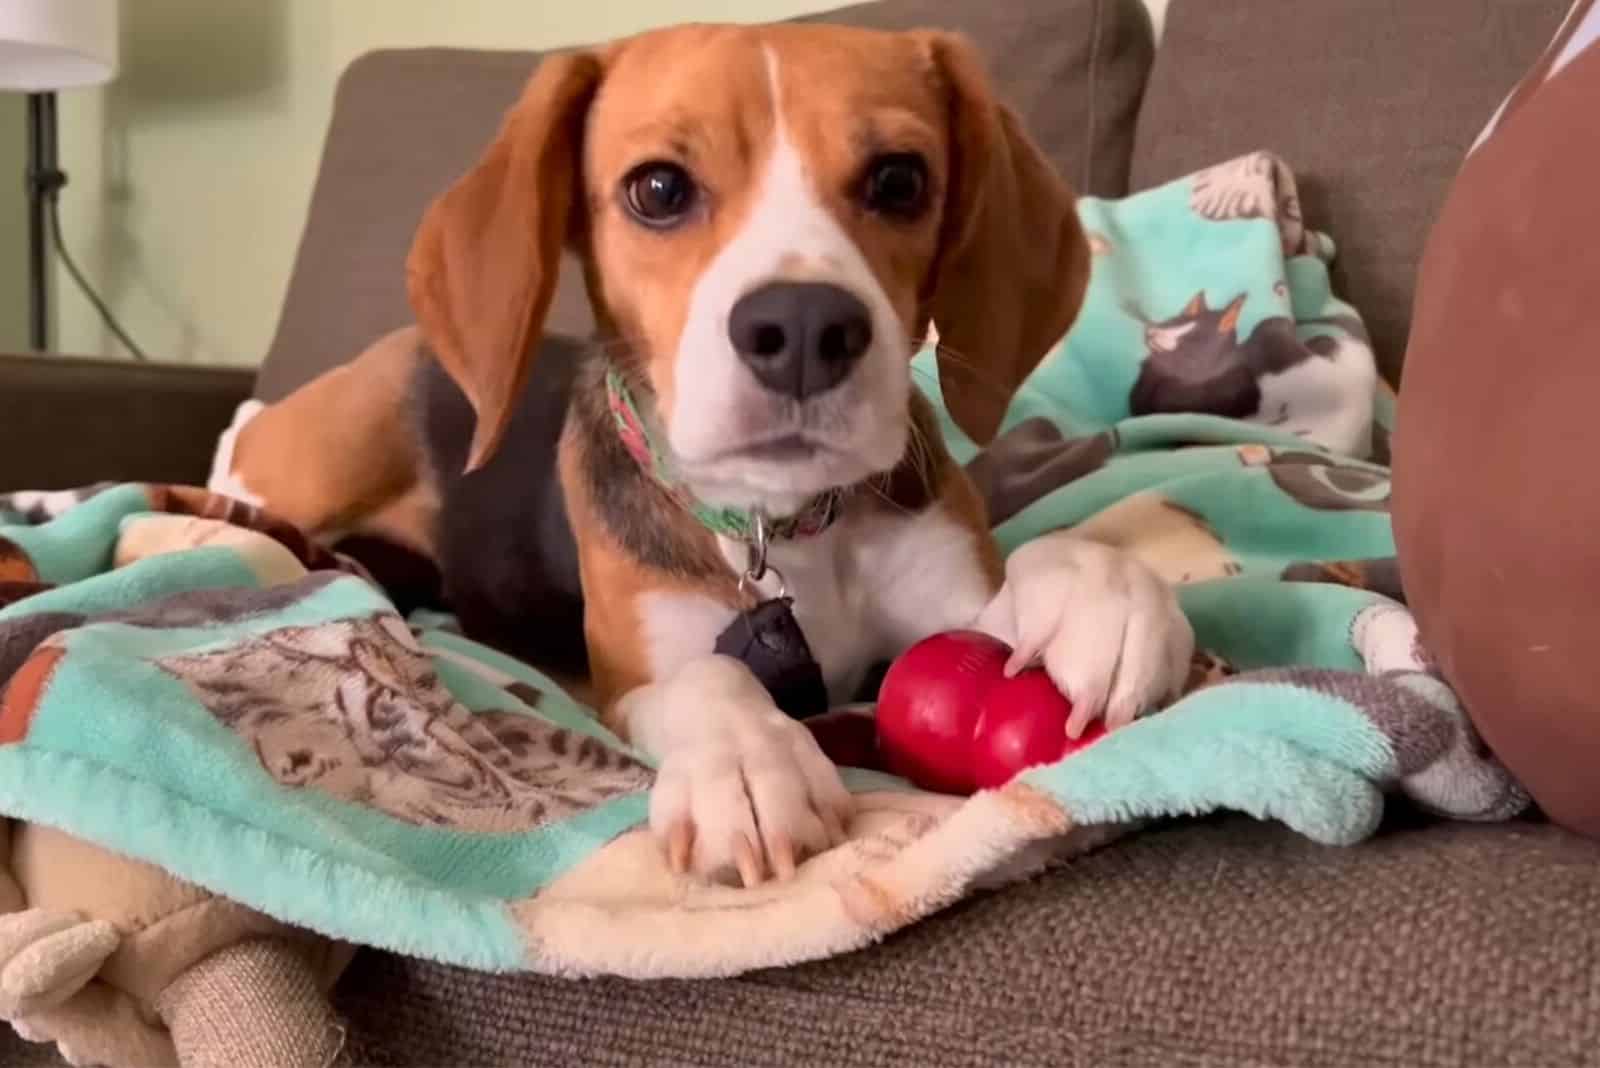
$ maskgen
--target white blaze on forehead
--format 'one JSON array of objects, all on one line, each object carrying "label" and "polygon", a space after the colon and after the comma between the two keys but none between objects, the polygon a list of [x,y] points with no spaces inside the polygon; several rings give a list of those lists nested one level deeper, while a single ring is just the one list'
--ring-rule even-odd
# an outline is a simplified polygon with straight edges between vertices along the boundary
[{"label": "white blaze on forehead", "polygon": [[[784,122],[780,63],[772,47],[763,46],[773,120],[770,151],[749,200],[749,211],[738,231],[716,255],[692,290],[676,365],[677,390],[669,417],[671,447],[683,459],[693,464],[772,432],[775,417],[786,410],[783,402],[762,388],[737,355],[728,336],[729,314],[740,297],[768,283],[785,279],[833,283],[861,298],[871,313],[874,343],[855,371],[835,392],[841,396],[823,403],[866,403],[880,413],[904,407],[908,384],[905,329],[859,248],[819,198],[814,177]],[[871,446],[866,426],[853,431],[861,440],[840,445]]]}]

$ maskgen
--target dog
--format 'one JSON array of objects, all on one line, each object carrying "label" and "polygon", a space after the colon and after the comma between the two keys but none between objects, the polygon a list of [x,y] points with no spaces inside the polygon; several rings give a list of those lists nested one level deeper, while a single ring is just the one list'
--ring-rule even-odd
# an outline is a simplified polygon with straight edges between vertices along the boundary
[{"label": "dog", "polygon": [[[850,701],[873,668],[934,632],[978,628],[1012,645],[1011,672],[1040,662],[1073,704],[1072,736],[1100,717],[1115,728],[1176,694],[1187,674],[1195,639],[1169,584],[1123,551],[1063,532],[1036,539],[1001,561],[978,491],[946,446],[934,408],[912,382],[911,358],[937,332],[937,383],[952,421],[976,444],[992,440],[1015,390],[1075,320],[1087,285],[1091,255],[1070,190],[993,91],[977,51],[960,35],[788,25],[675,27],[544,59],[480,160],[424,212],[407,264],[407,291],[425,350],[414,384],[423,462],[438,493],[437,561],[466,630],[534,660],[563,657],[587,668],[603,723],[659,763],[648,816],[673,870],[755,886],[843,839],[852,804],[835,768],[744,659],[718,652],[720,639],[761,605],[788,604],[830,701]],[[587,345],[540,339],[564,251],[580,260],[598,331]]]}]

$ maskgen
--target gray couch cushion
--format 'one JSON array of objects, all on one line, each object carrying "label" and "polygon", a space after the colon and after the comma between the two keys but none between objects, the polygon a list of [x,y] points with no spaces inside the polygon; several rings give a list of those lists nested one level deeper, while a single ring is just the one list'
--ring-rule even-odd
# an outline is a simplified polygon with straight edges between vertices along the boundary
[{"label": "gray couch cushion", "polygon": [[1265,148],[1280,152],[1298,173],[1308,222],[1329,230],[1341,249],[1335,282],[1368,318],[1383,372],[1395,382],[1404,353],[1415,274],[1426,234],[1466,148],[1557,27],[1571,0],[1346,0],[1287,4],[1282,0],[1179,0],[1171,6],[1140,118],[1132,170],[1133,187],[1140,190],[1252,149]]},{"label": "gray couch cushion", "polygon": [[[275,400],[321,372],[352,357],[380,334],[411,320],[403,285],[403,262],[425,204],[477,158],[536,63],[535,53],[426,50],[376,52],[354,62],[341,80],[323,159],[279,326],[257,384],[258,397]],[[937,25],[968,32],[989,55],[996,80],[1065,174],[1085,191],[1116,195],[1125,191],[1133,123],[1154,47],[1141,0],[887,0],[818,17],[887,28]],[[547,325],[551,330],[583,336],[591,322],[578,273],[568,265]]]},{"label": "gray couch cushion", "polygon": [[971,901],[857,955],[726,981],[637,983],[481,975],[375,953],[361,956],[338,990],[358,1064],[783,1066],[1268,1065],[1592,1065],[1600,1031],[1594,976],[1600,971],[1600,847],[1546,826],[1450,826],[1395,830],[1352,849],[1319,847],[1277,826],[1234,818],[1142,833],[1037,881]]},{"label": "gray couch cushion", "polygon": [[826,12],[796,20],[850,24],[881,29],[932,27],[964,32],[983,48],[998,88],[1063,175],[1080,193],[1119,197],[1128,191],[1128,169],[1139,106],[1155,50],[1150,22],[1143,0],[1043,0],[880,0]]}]

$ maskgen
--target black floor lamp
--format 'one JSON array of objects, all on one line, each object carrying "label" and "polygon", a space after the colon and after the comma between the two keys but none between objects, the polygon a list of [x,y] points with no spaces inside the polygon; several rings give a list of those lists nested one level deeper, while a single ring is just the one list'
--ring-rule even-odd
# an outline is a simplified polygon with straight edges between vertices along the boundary
[{"label": "black floor lamp", "polygon": [[58,166],[56,96],[57,90],[101,84],[116,76],[118,61],[118,0],[0,0],[0,89],[27,92],[27,163],[24,177],[28,206],[28,257],[30,346],[42,352],[50,346],[48,249],[56,224],[55,201],[67,178]]}]

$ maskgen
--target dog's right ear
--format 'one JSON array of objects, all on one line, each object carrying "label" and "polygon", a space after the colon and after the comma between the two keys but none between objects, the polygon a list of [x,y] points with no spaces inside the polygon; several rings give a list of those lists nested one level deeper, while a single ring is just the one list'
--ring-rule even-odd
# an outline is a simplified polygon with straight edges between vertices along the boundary
[{"label": "dog's right ear", "polygon": [[573,52],[544,58],[481,161],[427,208],[413,243],[406,266],[408,298],[427,342],[474,408],[476,423],[467,470],[479,468],[497,449],[527,378],[556,284],[561,256],[582,205],[581,144],[588,107],[602,78],[602,62],[593,52]]}]

